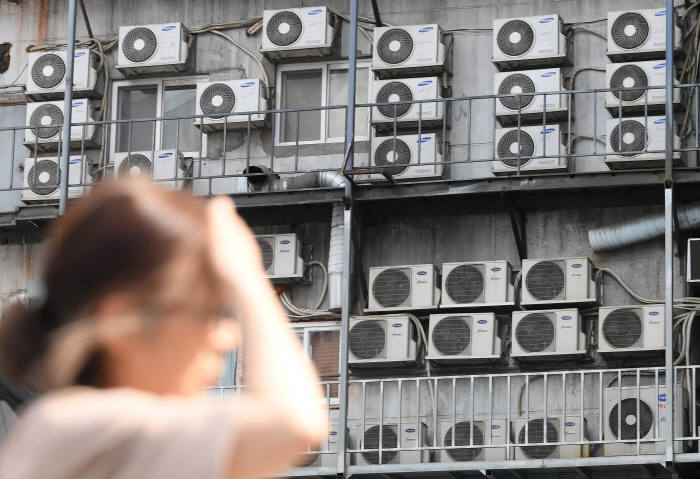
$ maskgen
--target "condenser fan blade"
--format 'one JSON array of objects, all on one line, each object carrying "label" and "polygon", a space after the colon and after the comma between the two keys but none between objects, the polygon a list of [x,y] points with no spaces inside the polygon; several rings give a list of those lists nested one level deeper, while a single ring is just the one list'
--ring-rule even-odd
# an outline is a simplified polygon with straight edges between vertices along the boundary
[{"label": "condenser fan blade", "polygon": [[386,339],[386,334],[383,327],[376,321],[367,320],[359,322],[350,329],[348,336],[348,348],[353,355],[359,359],[370,359],[381,358],[385,349]]},{"label": "condenser fan blade", "polygon": [[120,165],[118,172],[119,176],[150,176],[152,173],[152,163],[147,157],[141,154],[132,154],[123,160]]},{"label": "condenser fan blade", "polygon": [[398,175],[404,172],[411,161],[411,152],[409,147],[403,140],[391,138],[383,141],[379,145],[375,151],[374,159],[376,166],[387,167],[383,170],[392,176]]},{"label": "condenser fan blade", "polygon": [[471,317],[454,316],[441,319],[433,328],[431,340],[438,352],[444,356],[451,356],[463,354],[467,351],[471,341]]},{"label": "condenser fan blade", "polygon": [[647,140],[646,129],[644,125],[638,121],[634,120],[623,120],[621,123],[617,122],[610,135],[610,145],[613,150],[622,156],[634,156],[639,154],[646,148]]},{"label": "condenser fan blade", "polygon": [[[533,419],[528,422],[527,435],[528,443],[534,444],[548,442],[553,442],[555,443],[559,441],[559,435],[555,424],[551,421],[547,419],[547,432],[545,441],[544,426],[544,419]],[[523,453],[531,459],[544,459],[552,455],[558,446],[554,445],[543,445],[524,446],[520,446]],[[525,444],[526,432],[524,425],[519,432],[518,441],[521,444]]]},{"label": "condenser fan blade", "polygon": [[605,341],[614,348],[628,348],[638,344],[642,335],[642,329],[641,310],[634,308],[621,308],[613,311],[606,317],[602,324],[602,331]]},{"label": "condenser fan blade", "polygon": [[[471,425],[469,421],[460,421],[455,424],[453,433],[453,427],[450,427],[445,434],[443,444],[448,447],[453,446],[453,436],[454,434],[454,446],[484,445],[484,433],[478,424]],[[471,461],[479,457],[484,448],[465,448],[463,449],[448,449],[446,450],[449,457],[458,462],[464,462]],[[473,442],[472,439],[472,428],[473,430]]]},{"label": "condenser fan blade", "polygon": [[31,76],[33,81],[38,87],[46,89],[54,88],[61,83],[64,79],[66,67],[65,63],[61,57],[55,54],[46,54],[40,56],[34,63],[31,70]]},{"label": "condenser fan blade", "polygon": [[35,136],[41,139],[48,139],[57,135],[61,130],[64,118],[62,111],[57,105],[51,104],[44,104],[34,110],[30,118],[30,125]]},{"label": "condenser fan blade", "polygon": [[641,46],[647,41],[650,31],[648,22],[641,14],[634,12],[627,12],[616,18],[611,28],[611,32],[612,38],[616,45],[623,49],[632,50]]},{"label": "condenser fan blade", "polygon": [[408,112],[412,105],[408,103],[393,105],[390,103],[399,102],[409,102],[413,100],[413,96],[410,88],[405,83],[396,81],[390,82],[381,87],[376,97],[376,102],[379,104],[387,103],[388,104],[378,106],[379,111],[386,117],[393,118],[398,118],[403,116]]},{"label": "condenser fan blade", "polygon": [[129,31],[124,38],[121,46],[124,56],[130,61],[136,63],[140,63],[144,62],[153,56],[157,48],[158,44],[156,36],[150,29],[143,27],[138,27]]},{"label": "condenser fan blade", "polygon": [[536,91],[535,84],[529,76],[519,73],[515,73],[505,77],[498,87],[498,95],[521,95],[519,96],[500,96],[499,100],[505,108],[516,111],[528,107],[534,100],[534,95],[528,95],[525,93],[532,93]]},{"label": "condenser fan blade", "polygon": [[644,96],[646,91],[645,89],[648,85],[648,79],[646,74],[643,69],[636,65],[628,64],[619,68],[612,74],[609,85],[615,97],[624,101],[635,101]]},{"label": "condenser fan blade", "polygon": [[412,36],[406,30],[398,28],[394,28],[387,31],[381,36],[377,44],[377,51],[379,56],[385,63],[392,64],[398,64],[403,62],[409,58],[413,51],[414,45]]},{"label": "condenser fan blade", "polygon": [[[396,449],[398,444],[398,437],[393,427],[384,425],[381,429],[381,445],[382,451],[381,464],[393,463],[399,451],[391,450],[387,451],[386,449]],[[378,451],[380,444],[380,426],[373,426],[365,431],[364,440],[364,449],[377,450],[373,452],[362,452],[364,459],[371,464],[380,464],[379,452]]]},{"label": "condenser fan blade", "polygon": [[233,89],[227,85],[222,83],[218,83],[207,86],[200,96],[200,108],[203,114],[211,118],[221,118],[234,110],[236,99]]},{"label": "condenser fan blade", "polygon": [[290,11],[281,11],[273,15],[268,21],[266,30],[267,36],[272,43],[278,46],[288,46],[294,43],[301,35],[303,28],[302,22],[298,15]]},{"label": "condenser fan blade", "polygon": [[527,352],[534,353],[545,352],[553,345],[555,337],[555,330],[552,318],[546,314],[542,313],[532,313],[523,317],[518,323],[515,329],[515,338],[520,348]]},{"label": "condenser fan blade", "polygon": [[27,176],[27,182],[28,186],[34,194],[41,196],[46,196],[55,192],[59,186],[60,178],[60,173],[58,165],[55,161],[47,160],[38,160],[31,168]]},{"label": "condenser fan blade", "polygon": [[[505,164],[511,167],[517,167],[519,162],[522,167],[534,155],[535,149],[534,142],[531,135],[521,130],[519,132],[517,129],[506,132],[499,140],[497,147],[498,158]],[[519,159],[518,156],[518,151],[519,149]],[[518,149],[518,143],[520,145]]]},{"label": "condenser fan blade", "polygon": [[530,50],[534,42],[534,34],[532,29],[527,22],[520,20],[512,20],[505,23],[498,31],[496,40],[499,48],[506,55],[515,57],[523,55]]}]

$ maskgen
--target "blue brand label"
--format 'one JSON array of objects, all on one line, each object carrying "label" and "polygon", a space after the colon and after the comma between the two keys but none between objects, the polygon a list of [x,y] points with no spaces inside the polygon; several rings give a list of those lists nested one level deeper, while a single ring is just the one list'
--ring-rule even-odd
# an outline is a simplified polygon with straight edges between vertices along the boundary
[{"label": "blue brand label", "polygon": [[74,102],[72,105],[73,108],[77,107],[82,105],[84,103],[81,101],[77,101],[79,102]]},{"label": "blue brand label", "polygon": [[421,33],[432,31],[434,28],[435,27],[429,26],[427,27],[422,28],[418,31]]},{"label": "blue brand label", "polygon": [[83,51],[75,53],[74,58],[78,58],[81,57],[85,55],[85,53],[86,52]]},{"label": "blue brand label", "polygon": [[172,156],[174,154],[170,152],[169,152],[158,155],[158,158],[168,158]]},{"label": "blue brand label", "polygon": [[79,158],[75,158],[77,159],[71,159],[69,162],[69,164],[76,164],[81,162],[81,159]]},{"label": "blue brand label", "polygon": [[246,88],[255,85],[255,82],[251,81],[244,83],[239,86],[242,88]]},{"label": "blue brand label", "polygon": [[177,26],[175,25],[169,25],[164,27],[160,30],[165,31],[171,31],[177,28]]},{"label": "blue brand label", "polygon": [[577,268],[577,269],[582,267],[583,265],[579,263],[572,264],[571,268]]},{"label": "blue brand label", "polygon": [[413,433],[417,430],[414,428],[407,428],[405,431],[409,433]]},{"label": "blue brand label", "polygon": [[661,402],[666,402],[666,394],[664,393],[658,395],[658,401]]},{"label": "blue brand label", "polygon": [[337,435],[337,431],[330,431],[329,435],[332,436],[333,436]]},{"label": "blue brand label", "polygon": [[565,315],[564,317],[563,315],[561,319],[564,320],[571,320],[572,318],[571,316]]},{"label": "blue brand label", "polygon": [[573,422],[567,422],[564,424],[568,427],[576,426],[575,425],[575,423]]},{"label": "blue brand label", "polygon": [[498,430],[496,429],[500,429],[500,425],[495,424],[491,426],[491,429]]},{"label": "blue brand label", "polygon": [[285,244],[285,245],[290,243],[290,240],[284,240],[280,241],[281,244]]},{"label": "blue brand label", "polygon": [[308,12],[308,15],[316,15],[320,13],[322,13],[323,10],[321,9],[315,9]]},{"label": "blue brand label", "polygon": [[402,324],[400,323],[395,323],[391,325],[395,328],[401,328],[402,326]]},{"label": "blue brand label", "polygon": [[665,16],[666,14],[666,10],[662,10],[657,12],[656,11],[655,16]]},{"label": "blue brand label", "polygon": [[416,141],[418,142],[423,143],[431,140],[431,137],[423,137]]},{"label": "blue brand label", "polygon": [[425,80],[418,83],[418,86],[425,86],[431,84],[432,84],[432,80]]},{"label": "blue brand label", "polygon": [[556,72],[554,71],[550,71],[552,72],[547,72],[543,74],[541,74],[541,77],[545,78],[550,77],[556,75]]},{"label": "blue brand label", "polygon": [[492,270],[490,271],[496,272],[501,271],[502,268],[498,267],[494,267],[490,269]]},{"label": "blue brand label", "polygon": [[483,320],[478,320],[477,323],[480,324],[487,324],[488,322],[488,320],[482,319]]},{"label": "blue brand label", "polygon": [[418,270],[417,275],[423,276],[427,275],[427,272],[425,271],[419,271]]},{"label": "blue brand label", "polygon": [[664,124],[666,120],[664,119],[666,118],[661,118],[656,120],[655,119],[654,124]]},{"label": "blue brand label", "polygon": [[554,21],[555,18],[553,17],[548,17],[540,20],[539,23],[548,23]]},{"label": "blue brand label", "polygon": [[661,69],[666,68],[666,63],[664,62],[665,63],[660,63],[653,66],[653,69]]},{"label": "blue brand label", "polygon": [[659,314],[660,313],[656,311],[653,311],[649,312],[649,315],[654,316],[658,316]]},{"label": "blue brand label", "polygon": [[555,128],[548,128],[539,132],[541,133],[539,134],[549,134],[554,132],[555,130]]}]

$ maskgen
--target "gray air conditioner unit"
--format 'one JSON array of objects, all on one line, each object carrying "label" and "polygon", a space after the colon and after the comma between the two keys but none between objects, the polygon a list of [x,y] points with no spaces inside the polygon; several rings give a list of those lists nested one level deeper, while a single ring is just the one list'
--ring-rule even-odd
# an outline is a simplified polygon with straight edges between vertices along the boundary
[{"label": "gray air conditioner unit", "polygon": [[438,77],[422,77],[391,80],[373,80],[372,85],[372,102],[377,104],[372,110],[372,124],[376,129],[384,131],[393,131],[395,125],[398,130],[409,128],[416,130],[419,124],[424,129],[442,126],[444,101],[415,103],[421,100],[430,100],[442,98],[442,80]]},{"label": "gray air conditioner unit", "polygon": [[181,189],[183,185],[183,180],[186,176],[186,171],[182,154],[174,150],[159,150],[149,151],[121,152],[114,154],[114,174],[115,178],[133,176],[143,176],[153,179],[155,184],[171,189]]},{"label": "gray air conditioner unit", "polygon": [[349,364],[353,367],[391,366],[415,363],[418,357],[417,332],[413,323],[409,317],[398,315],[390,315],[383,317],[371,317],[367,318],[357,317],[351,319],[348,337]]},{"label": "gray air conditioner unit", "polygon": [[189,45],[187,38],[187,29],[179,22],[165,24],[157,24],[137,26],[119,26],[118,62],[116,67],[125,75],[134,75],[144,73],[185,71],[190,68],[193,61],[194,48]]},{"label": "gray air conditioner unit", "polygon": [[372,70],[381,78],[408,76],[433,75],[441,74],[445,66],[446,51],[442,39],[442,30],[438,24],[428,24],[426,25],[416,25],[392,27],[375,27],[374,32]]},{"label": "gray air conditioner unit", "polygon": [[661,351],[665,349],[665,335],[664,304],[655,305],[617,306],[600,307],[598,323],[598,352],[603,353],[629,353],[636,352],[645,353],[655,351]]},{"label": "gray air conditioner unit", "polygon": [[443,263],[442,268],[442,287],[441,308],[460,307],[477,307],[507,305],[514,305],[514,287],[512,283],[512,270],[510,264],[505,261],[488,261],[486,262],[471,262]]},{"label": "gray air conditioner unit", "polygon": [[285,58],[326,56],[334,54],[334,46],[335,32],[330,12],[326,6],[318,7],[292,8],[281,10],[263,10],[263,34],[261,51],[269,61],[278,61]]},{"label": "gray air conditioner unit", "polygon": [[[575,458],[588,457],[588,446],[579,444],[562,445],[546,444],[551,443],[581,442],[582,438],[582,428],[585,432],[585,419],[582,425],[581,416],[567,416],[563,425],[561,415],[545,419],[541,418],[515,418],[514,423],[514,434],[516,446],[514,455],[516,460],[537,460],[559,458]],[[522,445],[526,443],[534,445]]]},{"label": "gray air conditioner unit", "polygon": [[214,82],[201,82],[197,84],[196,99],[196,115],[206,115],[202,118],[194,119],[195,126],[202,127],[207,131],[229,129],[247,129],[249,121],[251,128],[258,128],[264,126],[266,118],[265,113],[255,113],[268,109],[262,94],[261,82],[257,79],[249,80],[245,79]]},{"label": "gray air conditioner unit", "polygon": [[[647,116],[607,120],[606,152],[605,161],[609,168],[617,169],[663,168],[665,163],[666,127],[666,116]],[[678,164],[681,159],[681,152],[677,151],[681,145],[680,138],[674,133],[673,157]]]},{"label": "gray air conditioner unit", "polygon": [[[441,144],[436,134],[432,133],[423,133],[419,135],[401,135],[386,137],[374,137],[372,146],[371,166],[383,168],[393,179],[398,180],[441,178],[443,174]],[[386,180],[385,176],[379,173],[369,175],[369,180]]]},{"label": "gray air conditioner unit", "polygon": [[543,15],[544,16],[498,19],[493,20],[493,62],[501,71],[513,68],[527,68],[571,64],[571,51],[573,44],[565,35],[563,22],[559,14]]},{"label": "gray air conditioner unit", "polygon": [[408,266],[373,267],[369,269],[369,306],[366,311],[402,311],[420,309],[436,309],[440,298],[440,291],[438,285],[438,274],[436,268],[432,265],[407,265]]},{"label": "gray air conditioner unit", "polygon": [[522,282],[521,305],[526,306],[532,306],[579,303],[596,303],[596,291],[593,273],[593,266],[589,258],[583,257],[575,257],[573,258],[536,260],[528,259],[522,261]]},{"label": "gray air conditioner unit", "polygon": [[566,309],[564,310],[518,311],[512,312],[512,336],[511,357],[521,360],[533,360],[556,359],[563,357],[576,357],[583,356],[586,351],[586,336],[582,329],[582,322],[578,309]]},{"label": "gray air conditioner unit", "polygon": [[268,278],[275,283],[279,283],[293,281],[298,281],[303,278],[304,264],[301,254],[301,243],[296,234],[272,234],[268,235],[260,235],[256,236],[259,245],[261,249],[264,267]]},{"label": "gray air conditioner unit", "polygon": [[557,92],[565,93],[563,85],[563,78],[560,68],[547,68],[549,69],[529,70],[509,72],[502,72],[494,74],[494,93],[500,96],[496,100],[496,116],[502,126],[517,125],[519,114],[521,124],[534,123],[542,124],[546,103],[546,113],[547,121],[557,121],[565,119],[568,111],[568,99],[566,94],[557,94]]},{"label": "gray air conditioner unit", "polygon": [[[31,150],[54,151],[58,149],[61,142],[62,127],[64,119],[64,101],[59,101],[27,103],[26,123],[30,128],[25,129],[24,140],[25,146]],[[95,124],[84,125],[80,123],[91,123],[95,121],[92,115],[92,108],[88,99],[78,99],[72,102],[72,112],[70,133],[71,139],[71,146],[77,149],[82,148],[87,149],[94,146]]]},{"label": "gray air conditioner unit", "polygon": [[[399,420],[385,417],[381,426],[378,420],[366,418],[363,431],[362,421],[353,421],[354,443],[359,445],[359,449],[366,451],[356,453],[356,465],[402,464],[414,464],[430,462],[430,450],[397,450],[399,446]],[[416,416],[402,418],[400,426],[400,449],[407,449],[430,446],[428,428],[422,421],[417,429],[416,424]],[[381,444],[381,458],[379,450]]]},{"label": "gray air conditioner unit", "polygon": [[[664,87],[666,82],[666,62],[662,60],[628,63],[611,63],[606,65],[606,85],[612,91],[606,92],[605,106],[613,116],[619,116],[621,110],[623,114],[632,113],[644,115],[644,111],[663,111],[666,101],[666,92]],[[679,89],[674,89],[673,101],[674,105],[680,104],[680,93]],[[678,84],[678,80],[674,77],[674,84]]]},{"label": "gray air conditioner unit", "polygon": [[[666,41],[666,23],[667,13],[665,9],[648,9],[646,10],[635,10],[608,12],[607,29],[607,55],[612,61],[655,59],[661,59],[665,57]],[[680,50],[682,34],[674,19],[674,50]],[[675,11],[670,13],[675,16]]]},{"label": "gray air conditioner unit", "polygon": [[[28,53],[28,62],[26,84],[26,95],[35,100],[61,99],[65,93],[66,50],[53,50],[51,51],[36,51]],[[95,55],[90,49],[76,49],[74,54],[73,75],[73,98],[94,97],[100,96],[97,91],[98,73],[95,68]]]},{"label": "gray air conditioner unit", "polygon": [[[60,157],[39,157],[37,158],[26,158],[24,162],[24,179],[22,197],[23,203],[55,203],[59,201],[60,197],[59,187],[60,183],[60,171],[59,167]],[[86,156],[71,156],[69,159],[68,198],[77,198],[85,195],[86,185],[89,181],[89,169]]]},{"label": "gray air conditioner unit", "polygon": [[498,323],[493,312],[484,312],[480,313],[448,314],[429,315],[428,348],[427,359],[434,360],[438,362],[474,362],[488,360],[497,360],[501,357],[502,342],[498,332]]},{"label": "gray air conditioner unit", "polygon": [[442,441],[441,446],[447,448],[440,451],[439,456],[440,462],[502,461],[506,459],[507,428],[505,419],[476,418],[473,422],[469,417],[457,416],[453,422],[451,417],[440,420],[438,437]]},{"label": "gray air conditioner unit", "polygon": [[541,173],[562,172],[569,170],[569,161],[565,156],[568,150],[562,142],[562,137],[559,125],[554,124],[544,127],[540,125],[534,126],[523,126],[519,128],[496,129],[496,136],[495,157],[497,161],[492,162],[492,172],[496,175],[517,174],[519,165],[519,170],[522,175]]}]

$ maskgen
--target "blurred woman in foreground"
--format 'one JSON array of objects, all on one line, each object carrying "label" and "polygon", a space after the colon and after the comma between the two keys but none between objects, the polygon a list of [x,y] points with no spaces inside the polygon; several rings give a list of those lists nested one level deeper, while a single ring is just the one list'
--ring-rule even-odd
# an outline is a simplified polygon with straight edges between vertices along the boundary
[{"label": "blurred woman in foreground", "polygon": [[[0,369],[45,394],[26,409],[0,449],[0,477],[7,479],[195,478],[200,479],[250,478],[270,475],[292,466],[300,451],[322,440],[327,432],[326,417],[320,406],[322,394],[312,367],[286,322],[286,317],[265,274],[256,240],[228,198],[216,198],[209,202],[155,186],[143,180],[133,179],[100,186],[69,209],[50,231],[44,277],[46,293],[40,306],[12,311],[0,326]],[[215,384],[223,368],[223,355],[237,345],[241,338],[248,385],[238,398],[224,401],[208,401],[203,398],[204,387]]]}]

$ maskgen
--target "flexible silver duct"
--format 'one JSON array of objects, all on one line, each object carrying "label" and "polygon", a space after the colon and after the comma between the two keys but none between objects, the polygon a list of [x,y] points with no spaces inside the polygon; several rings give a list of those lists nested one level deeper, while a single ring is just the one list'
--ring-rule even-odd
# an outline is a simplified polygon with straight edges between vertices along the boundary
[{"label": "flexible silver duct", "polygon": [[[589,241],[594,252],[600,252],[619,248],[653,239],[664,235],[664,217],[663,213],[642,216],[619,224],[592,229],[588,231]],[[688,230],[700,226],[700,203],[691,203],[677,208],[679,226],[681,230]]]},{"label": "flexible silver duct", "polygon": [[278,189],[283,190],[292,190],[312,188],[344,188],[348,180],[340,173],[336,171],[324,171],[320,172],[308,173],[285,178],[278,183]]}]

